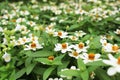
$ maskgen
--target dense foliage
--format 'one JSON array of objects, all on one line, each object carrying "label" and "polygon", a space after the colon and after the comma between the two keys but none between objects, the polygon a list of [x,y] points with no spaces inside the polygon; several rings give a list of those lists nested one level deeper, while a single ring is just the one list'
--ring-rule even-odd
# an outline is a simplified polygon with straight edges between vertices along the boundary
[{"label": "dense foliage", "polygon": [[120,0],[37,0],[20,0],[16,1],[10,0],[0,1],[0,80],[119,80],[120,78]]}]

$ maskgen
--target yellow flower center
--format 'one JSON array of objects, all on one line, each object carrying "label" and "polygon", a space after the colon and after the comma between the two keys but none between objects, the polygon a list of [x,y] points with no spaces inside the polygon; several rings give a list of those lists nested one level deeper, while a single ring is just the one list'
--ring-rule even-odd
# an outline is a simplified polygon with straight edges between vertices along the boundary
[{"label": "yellow flower center", "polygon": [[73,53],[73,55],[77,57],[79,54],[79,52],[78,54],[75,50]]},{"label": "yellow flower center", "polygon": [[93,53],[92,53],[88,54],[89,61],[90,60],[94,60],[95,56],[95,54]]},{"label": "yellow flower center", "polygon": [[31,48],[36,48],[37,44],[36,46],[36,43],[32,43],[31,46]]},{"label": "yellow flower center", "polygon": [[26,42],[26,39],[23,38],[23,40],[22,38],[23,42]]},{"label": "yellow flower center", "polygon": [[67,44],[65,43],[62,44],[62,49],[66,49],[67,48]]},{"label": "yellow flower center", "polygon": [[79,43],[78,46],[81,50],[82,49],[84,48],[84,43]]}]

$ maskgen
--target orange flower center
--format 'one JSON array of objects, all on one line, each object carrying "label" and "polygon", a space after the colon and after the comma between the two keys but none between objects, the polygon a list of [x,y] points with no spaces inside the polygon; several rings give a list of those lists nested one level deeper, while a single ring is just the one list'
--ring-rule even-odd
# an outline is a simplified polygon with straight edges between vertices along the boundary
[{"label": "orange flower center", "polygon": [[79,54],[75,51],[74,50],[73,55],[77,57]]},{"label": "orange flower center", "polygon": [[66,49],[67,48],[67,44],[65,43],[62,44],[62,49]]},{"label": "orange flower center", "polygon": [[58,32],[58,36],[62,36],[62,32]]},{"label": "orange flower center", "polygon": [[92,53],[88,54],[89,61],[90,60],[94,60],[95,56],[95,54],[93,53]]},{"label": "orange flower center", "polygon": [[85,48],[84,47],[84,43],[79,43],[78,47],[81,49]]},{"label": "orange flower center", "polygon": [[13,18],[12,22],[16,22],[15,18],[14,20]]},{"label": "orange flower center", "polygon": [[113,45],[112,48],[113,51],[118,51],[119,47],[117,45]]},{"label": "orange flower center", "polygon": [[118,60],[117,58],[118,61],[117,62],[120,66],[120,57],[118,57]]},{"label": "orange flower center", "polygon": [[50,60],[54,60],[54,56],[49,56],[48,59]]},{"label": "orange flower center", "polygon": [[36,43],[32,43],[31,46],[32,48],[36,48],[37,44],[36,46]]}]

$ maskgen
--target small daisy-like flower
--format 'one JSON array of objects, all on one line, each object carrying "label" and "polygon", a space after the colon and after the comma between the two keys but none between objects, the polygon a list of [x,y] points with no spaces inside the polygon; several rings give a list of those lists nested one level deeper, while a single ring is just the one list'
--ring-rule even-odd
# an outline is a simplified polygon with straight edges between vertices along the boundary
[{"label": "small daisy-like flower", "polygon": [[116,44],[112,45],[114,44],[106,43],[104,43],[103,48],[104,51],[106,52],[110,52],[115,53],[120,52],[119,46]]},{"label": "small daisy-like flower", "polygon": [[78,37],[74,36],[67,36],[73,41],[77,41],[78,39]]},{"label": "small daisy-like flower", "polygon": [[34,41],[28,45],[24,45],[27,47],[23,49],[26,50],[31,50],[36,51],[36,49],[42,49],[43,48],[42,45],[37,42],[34,42]]},{"label": "small daisy-like flower", "polygon": [[102,60],[100,59],[99,59],[101,55],[100,54],[88,53],[90,54],[84,53],[80,55],[80,58],[82,58],[84,63],[86,64],[86,63],[95,61]]},{"label": "small daisy-like flower", "polygon": [[73,57],[77,59],[79,58],[79,52],[73,50],[73,51],[68,54],[70,55],[68,56]]},{"label": "small daisy-like flower", "polygon": [[65,38],[69,36],[67,36],[68,33],[67,32],[59,31],[58,32],[54,32],[54,36],[57,36],[61,38]]},{"label": "small daisy-like flower", "polygon": [[67,51],[71,51],[71,46],[68,46],[68,43],[66,43],[58,44],[60,43],[56,44],[55,45],[54,51],[61,51],[62,53],[66,53]]},{"label": "small daisy-like flower", "polygon": [[84,37],[82,36],[86,35],[86,33],[82,31],[76,31],[75,34],[77,37]]},{"label": "small daisy-like flower", "polygon": [[117,44],[113,44],[115,45],[112,45],[112,52],[115,53],[120,51],[119,46]]},{"label": "small daisy-like flower", "polygon": [[87,52],[87,48],[89,48],[89,46],[85,46],[85,44],[81,42],[80,43],[73,46],[74,49],[78,52]]},{"label": "small daisy-like flower", "polygon": [[31,14],[30,13],[30,12],[26,10],[22,11],[20,11],[20,15],[24,15],[23,16]]},{"label": "small daisy-like flower", "polygon": [[120,35],[120,29],[117,29],[117,30],[113,32]]},{"label": "small daisy-like flower", "polygon": [[23,45],[28,42],[30,42],[29,38],[23,37],[24,38],[19,38],[16,42],[15,41],[16,45]]},{"label": "small daisy-like flower", "polygon": [[114,58],[112,54],[108,54],[108,56],[109,60],[103,60],[104,63],[111,66],[107,71],[107,74],[110,76],[112,76],[116,74],[116,73],[120,73],[120,58],[119,56],[116,60],[115,56]]},{"label": "small daisy-like flower", "polygon": [[30,39],[29,37],[30,41],[34,42],[32,41],[38,41],[38,37],[33,34],[29,34]]},{"label": "small daisy-like flower", "polygon": [[21,31],[22,34],[26,34],[30,32],[30,29],[29,31],[25,25],[20,25],[18,23],[15,29],[15,31]]},{"label": "small daisy-like flower", "polygon": [[46,33],[53,35],[55,33],[55,29],[53,29],[53,26],[49,26],[44,29],[46,29]]},{"label": "small daisy-like flower", "polygon": [[36,23],[32,21],[29,21],[26,23],[32,27],[36,25]]},{"label": "small daisy-like flower", "polygon": [[6,62],[10,62],[11,58],[11,55],[6,52],[5,53],[2,57],[5,61]]},{"label": "small daisy-like flower", "polygon": [[26,22],[26,19],[24,18],[18,18],[16,21],[17,23]]}]

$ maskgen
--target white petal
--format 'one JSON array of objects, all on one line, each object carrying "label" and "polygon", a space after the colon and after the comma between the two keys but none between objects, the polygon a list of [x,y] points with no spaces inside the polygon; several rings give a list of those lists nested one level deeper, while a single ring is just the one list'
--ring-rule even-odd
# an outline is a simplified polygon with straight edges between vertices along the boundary
[{"label": "white petal", "polygon": [[115,67],[111,67],[107,70],[107,74],[110,76],[112,76],[116,74],[117,72],[115,69]]},{"label": "white petal", "polygon": [[66,48],[65,50],[61,50],[62,53],[66,53]]},{"label": "white petal", "polygon": [[120,73],[120,66],[117,66],[116,69],[117,72]]},{"label": "white petal", "polygon": [[109,59],[113,61],[118,61],[111,55],[113,54],[108,54]]},{"label": "white petal", "polygon": [[95,54],[95,59],[99,59],[101,55],[99,54]]},{"label": "white petal", "polygon": [[80,55],[80,58],[84,59],[88,59],[88,54],[86,53],[84,53]]},{"label": "white petal", "polygon": [[103,60],[103,64],[104,63],[108,65],[114,66],[114,63],[109,60]]}]

